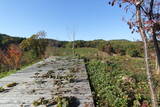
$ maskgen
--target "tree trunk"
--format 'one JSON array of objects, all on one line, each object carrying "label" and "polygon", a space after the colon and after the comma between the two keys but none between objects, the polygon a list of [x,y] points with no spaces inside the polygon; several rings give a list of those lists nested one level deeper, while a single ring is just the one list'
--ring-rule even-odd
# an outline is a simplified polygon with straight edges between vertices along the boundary
[{"label": "tree trunk", "polygon": [[156,74],[160,74],[160,51],[157,39],[154,31],[153,32],[153,36],[152,34],[153,38],[154,45],[156,56]]},{"label": "tree trunk", "polygon": [[157,71],[158,67],[157,56],[155,56],[155,68]]},{"label": "tree trunk", "polygon": [[145,59],[146,71],[148,83],[150,90],[152,105],[152,107],[158,107],[157,102],[157,101],[154,91],[153,84],[152,83],[150,70],[149,65],[148,49],[147,42],[147,37],[145,31],[144,31],[141,17],[141,13],[140,4],[137,4],[136,7],[136,19],[138,23],[138,28],[142,39],[144,43],[144,47]]},{"label": "tree trunk", "polygon": [[151,75],[149,67],[149,62],[148,58],[149,60],[148,55],[148,51],[147,40],[145,38],[144,42],[143,40],[144,44],[145,58],[146,69],[147,73],[146,71],[147,75],[147,78],[150,89],[151,99],[152,103],[152,107],[158,107],[157,102],[157,101],[154,89],[153,84],[151,79]]}]

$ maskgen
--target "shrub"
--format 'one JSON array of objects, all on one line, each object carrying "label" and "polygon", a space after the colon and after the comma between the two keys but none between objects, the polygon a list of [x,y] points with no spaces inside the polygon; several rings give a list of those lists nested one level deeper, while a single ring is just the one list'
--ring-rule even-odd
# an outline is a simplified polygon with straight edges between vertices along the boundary
[{"label": "shrub", "polygon": [[28,51],[24,51],[23,54],[21,62],[22,65],[30,64],[31,63],[37,59],[38,59],[34,50],[30,50]]},{"label": "shrub", "polygon": [[115,49],[114,48],[115,53],[121,55],[121,56],[126,55],[126,50],[119,48]]},{"label": "shrub", "polygon": [[20,43],[20,45],[21,49],[26,51],[27,50],[34,50],[34,52],[35,52],[37,57],[39,57],[44,56],[46,48],[48,44],[47,40],[43,38],[46,36],[46,32],[42,31],[38,32],[37,34],[33,34],[31,37],[24,40]]},{"label": "shrub", "polygon": [[99,46],[99,50],[107,53],[110,55],[114,53],[114,50],[111,44],[109,42],[104,44],[103,44]]},{"label": "shrub", "polygon": [[140,51],[136,49],[129,49],[127,52],[128,55],[132,57],[140,57]]}]

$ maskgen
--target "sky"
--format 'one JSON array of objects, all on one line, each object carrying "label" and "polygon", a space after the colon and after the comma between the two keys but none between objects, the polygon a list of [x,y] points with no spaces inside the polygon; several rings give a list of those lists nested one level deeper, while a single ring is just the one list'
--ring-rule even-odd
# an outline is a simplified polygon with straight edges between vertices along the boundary
[{"label": "sky", "polygon": [[109,0],[0,0],[0,33],[7,34],[12,36],[25,37],[30,37],[31,35],[43,30],[47,33],[47,38],[50,38],[60,40],[72,40],[72,33],[75,32],[75,40],[89,40],[102,39],[106,40],[121,39],[135,40],[139,39],[139,34],[132,34],[128,27],[126,23],[122,21],[122,17],[127,15],[123,9],[119,9],[117,6],[113,7],[109,6],[108,3]]}]

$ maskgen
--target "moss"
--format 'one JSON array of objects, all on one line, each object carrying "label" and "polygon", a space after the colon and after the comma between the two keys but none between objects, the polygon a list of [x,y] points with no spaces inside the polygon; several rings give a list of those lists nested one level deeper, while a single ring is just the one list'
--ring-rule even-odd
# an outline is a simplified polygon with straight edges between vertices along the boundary
[{"label": "moss", "polygon": [[68,97],[65,97],[59,96],[55,99],[57,103],[57,107],[78,107],[80,103],[78,99],[77,98],[72,96]]},{"label": "moss", "polygon": [[69,107],[69,101],[67,97],[57,97],[56,102],[57,100],[58,105],[57,103],[57,107]]},{"label": "moss", "polygon": [[13,87],[17,85],[19,83],[14,82],[6,85],[8,86],[6,87]]},{"label": "moss", "polygon": [[54,72],[54,70],[50,70],[46,73],[49,74],[55,73]]},{"label": "moss", "polygon": [[41,76],[43,78],[55,78],[54,71],[55,70],[49,70],[49,71]]},{"label": "moss", "polygon": [[62,71],[66,69],[64,68],[58,68],[58,70],[62,70]]},{"label": "moss", "polygon": [[75,73],[80,71],[80,68],[76,67],[72,67],[74,68],[70,68],[70,72]]},{"label": "moss", "polygon": [[32,103],[34,106],[45,105],[47,105],[49,102],[49,100],[47,100],[43,97],[37,100]]},{"label": "moss", "polygon": [[4,92],[6,90],[2,87],[0,87],[0,92]]}]

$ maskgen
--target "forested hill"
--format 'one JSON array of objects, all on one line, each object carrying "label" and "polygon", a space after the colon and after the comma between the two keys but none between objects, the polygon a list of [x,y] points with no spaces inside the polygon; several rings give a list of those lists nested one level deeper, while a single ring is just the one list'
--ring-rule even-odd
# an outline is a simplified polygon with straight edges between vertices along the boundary
[{"label": "forested hill", "polygon": [[[119,54],[124,54],[129,53],[129,50],[135,50],[136,52],[138,51],[139,53],[143,53],[143,47],[142,42],[138,41],[131,41],[123,39],[119,40],[111,40],[107,41],[102,39],[97,39],[99,40],[92,40],[88,41],[80,40],[76,40],[74,45],[76,45],[73,47],[78,48],[97,48],[102,51],[106,52],[110,54],[114,53]],[[4,49],[9,46],[7,45],[14,44],[19,44],[25,39],[27,38],[15,37],[14,37],[4,34],[0,34],[0,49]],[[47,39],[46,37],[45,41],[46,40],[48,45],[46,45],[46,46],[62,48],[72,48],[72,42],[70,41],[61,41],[53,39]],[[150,47],[151,48],[153,48],[151,44]],[[41,45],[43,45],[42,43]]]},{"label": "forested hill", "polygon": [[18,44],[22,42],[25,38],[19,37],[14,37],[4,34],[0,34],[0,48],[4,48],[8,46],[10,44]]},{"label": "forested hill", "polygon": [[[18,37],[14,37],[6,34],[1,34],[0,32],[0,48],[4,48],[8,46],[10,44],[19,44],[25,39],[27,38]],[[89,47],[96,48],[100,45],[105,44],[107,41],[100,39],[96,40],[89,40],[91,41],[77,40],[75,42],[75,47],[79,48],[82,47]],[[72,47],[72,42],[70,41],[61,41],[53,39],[45,39],[47,40],[49,45],[52,46],[57,47],[61,47],[65,48],[68,47]],[[129,43],[130,41],[122,39],[123,40],[111,40],[107,42],[119,43],[121,44],[125,43]]]}]

